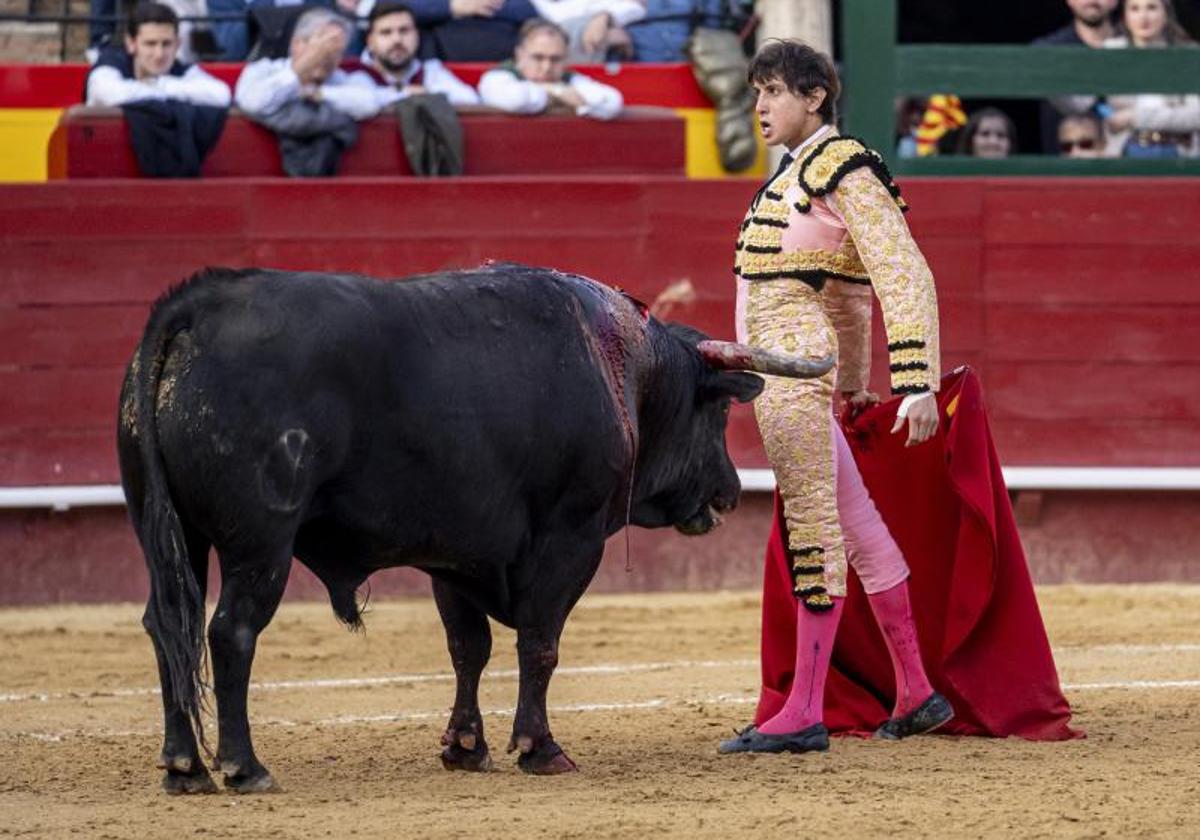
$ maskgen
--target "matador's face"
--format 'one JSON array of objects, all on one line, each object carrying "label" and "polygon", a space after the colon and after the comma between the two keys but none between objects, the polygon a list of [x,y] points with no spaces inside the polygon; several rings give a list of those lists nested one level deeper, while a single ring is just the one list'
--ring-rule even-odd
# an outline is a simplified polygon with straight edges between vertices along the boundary
[{"label": "matador's face", "polygon": [[823,88],[816,88],[805,94],[799,94],[791,90],[781,79],[772,78],[765,81],[753,83],[757,93],[755,110],[760,122],[762,135],[767,146],[782,145],[792,150],[819,128],[824,121],[818,111],[825,100],[826,92]]}]

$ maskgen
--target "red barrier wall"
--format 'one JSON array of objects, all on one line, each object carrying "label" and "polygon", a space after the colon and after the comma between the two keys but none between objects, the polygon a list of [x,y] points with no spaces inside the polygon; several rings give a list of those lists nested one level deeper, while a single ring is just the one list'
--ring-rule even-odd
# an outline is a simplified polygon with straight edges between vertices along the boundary
[{"label": "red barrier wall", "polygon": [[[688,277],[698,289],[698,300],[672,314],[720,337],[731,335],[730,249],[736,221],[752,185],[744,181],[690,181],[672,178],[572,178],[549,181],[493,179],[284,182],[272,180],[179,183],[107,182],[0,186],[0,485],[115,483],[117,474],[111,443],[120,375],[151,300],[204,264],[359,271],[384,277],[505,259],[561,267],[620,285],[649,301],[671,281]],[[938,278],[947,366],[970,362],[981,371],[1002,456],[1007,464],[1200,465],[1200,238],[1200,189],[1195,181],[952,179],[908,182],[912,227]],[[765,465],[748,411],[734,423],[733,450],[741,466]],[[887,385],[878,367],[876,385]]]},{"label": "red barrier wall", "polygon": [[[0,186],[0,486],[117,482],[112,440],[119,382],[150,302],[170,285],[209,264],[356,271],[387,276],[508,259],[559,267],[615,283],[648,301],[675,279],[690,278],[699,296],[671,314],[722,338],[732,336],[731,247],[752,182],[621,177],[556,179],[356,180],[293,182],[272,179],[179,183],[107,181]],[[903,186],[911,203],[910,223],[939,280],[945,365],[971,363],[981,371],[1001,458],[1008,465],[1198,466],[1200,460],[1200,182],[1194,179],[911,179]],[[1200,578],[1191,547],[1197,535],[1196,494],[1158,495],[1094,494],[1077,498],[1048,497],[1039,523],[1022,529],[1041,580]],[[66,516],[31,512],[0,515],[0,570],[9,592],[0,601],[132,597],[142,590],[141,576],[111,575],[114,551],[137,567],[136,550],[120,514],[80,511]],[[656,565],[640,579],[612,573],[605,586],[747,585],[756,579],[766,507],[751,498],[744,525],[700,542],[648,537],[640,552]],[[750,411],[740,410],[731,425],[730,446],[739,467],[765,466]],[[726,575],[685,562],[691,555],[709,556],[732,570]],[[58,546],[54,576],[47,577],[47,546]],[[884,358],[877,318],[877,358]],[[881,365],[874,384],[887,387]]]},{"label": "red barrier wall", "polygon": [[[685,175],[685,121],[669,109],[632,105],[616,119],[604,121],[586,120],[570,115],[547,114],[518,118],[492,111],[464,111],[460,116],[463,132],[464,174],[477,176],[646,175]],[[63,114],[48,144],[48,178],[141,178],[126,123],[119,108],[76,107]],[[202,173],[205,178],[284,176],[277,139],[270,131],[235,112],[228,117],[218,143],[204,161]],[[340,159],[337,174],[344,177],[382,177],[412,174],[395,115],[390,114],[359,122],[359,137]]]}]

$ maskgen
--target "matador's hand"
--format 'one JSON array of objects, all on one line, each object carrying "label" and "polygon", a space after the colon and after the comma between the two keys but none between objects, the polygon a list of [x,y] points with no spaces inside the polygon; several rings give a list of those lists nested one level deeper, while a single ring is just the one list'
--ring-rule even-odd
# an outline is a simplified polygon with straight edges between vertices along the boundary
[{"label": "matador's hand", "polygon": [[843,392],[843,399],[850,408],[851,412],[851,416],[856,416],[871,407],[878,404],[881,401],[879,395],[866,389],[852,392]]},{"label": "matador's hand", "polygon": [[937,430],[939,421],[939,412],[935,395],[931,392],[921,395],[907,404],[907,412],[904,412],[906,405],[903,401],[891,433],[899,432],[907,419],[909,427],[909,434],[905,446],[910,447],[924,442],[933,437]]}]

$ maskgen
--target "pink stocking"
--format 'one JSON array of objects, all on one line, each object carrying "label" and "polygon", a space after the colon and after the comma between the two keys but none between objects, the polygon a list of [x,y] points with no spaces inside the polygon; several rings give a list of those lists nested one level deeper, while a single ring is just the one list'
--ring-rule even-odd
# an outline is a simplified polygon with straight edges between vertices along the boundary
[{"label": "pink stocking", "polygon": [[877,623],[883,633],[892,661],[896,682],[896,699],[892,717],[899,717],[912,711],[934,693],[924,669],[910,604],[907,581],[902,582],[884,591],[868,595],[868,599]]},{"label": "pink stocking", "polygon": [[762,733],[775,735],[799,732],[822,720],[826,679],[828,673],[835,636],[845,599],[841,597],[832,597],[833,608],[823,612],[812,612],[797,601],[797,627],[795,667],[791,690],[782,708],[777,714],[757,728]]}]

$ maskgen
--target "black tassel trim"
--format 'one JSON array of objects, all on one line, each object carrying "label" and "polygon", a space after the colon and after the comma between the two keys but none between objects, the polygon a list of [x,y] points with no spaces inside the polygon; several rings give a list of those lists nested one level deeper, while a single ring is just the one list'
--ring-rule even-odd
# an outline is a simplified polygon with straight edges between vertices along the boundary
[{"label": "black tassel trim", "polygon": [[805,214],[811,211],[811,203],[806,204],[802,204],[799,202],[794,202],[792,206],[798,213]]},{"label": "black tassel trim", "polygon": [[928,370],[928,363],[921,361],[915,361],[911,362],[891,364],[889,368],[891,373],[895,373],[907,371],[922,370]]},{"label": "black tassel trim", "polygon": [[895,352],[903,350],[922,349],[926,348],[926,342],[922,340],[912,339],[889,343],[887,347],[888,352]]},{"label": "black tassel trim", "polygon": [[814,566],[796,566],[792,568],[793,575],[810,575],[822,573],[824,572],[824,565],[816,565]]},{"label": "black tassel trim", "polygon": [[804,607],[811,612],[822,613],[832,610],[834,606],[832,599],[824,593],[820,593],[806,598],[802,601]]},{"label": "black tassel trim", "polygon": [[755,224],[759,224],[771,227],[782,228],[787,228],[789,223],[785,220],[778,220],[754,216],[749,221]]},{"label": "black tassel trim", "polygon": [[800,557],[814,555],[812,554],[824,553],[824,549],[819,546],[805,546],[805,547],[791,551],[790,553],[795,557]]},{"label": "black tassel trim", "polygon": [[763,195],[768,199],[776,201],[780,201],[784,198],[783,194],[774,192],[768,189],[764,191]]},{"label": "black tassel trim", "polygon": [[870,280],[819,269],[805,269],[763,272],[748,274],[740,273],[735,267],[735,273],[749,281],[767,281],[781,279],[794,279],[808,284],[818,291],[822,289],[826,280],[833,279],[860,285],[870,285]]},{"label": "black tassel trim", "polygon": [[[821,197],[835,190],[841,179],[850,172],[862,166],[868,166],[900,206],[902,211],[907,211],[908,207],[901,199],[901,192],[881,155],[869,149],[861,139],[848,135],[838,135],[820,142],[805,160],[799,171],[799,183],[804,190],[814,197]],[[849,157],[831,176],[825,186],[818,188],[811,188],[806,181],[806,173],[812,161],[818,158],[827,146],[846,140],[859,142],[865,149]]]},{"label": "black tassel trim", "polygon": [[744,248],[740,248],[737,250],[743,250],[748,253],[767,254],[777,254],[782,253],[783,250],[781,246],[769,246],[745,245]]},{"label": "black tassel trim", "polygon": [[891,388],[892,395],[905,395],[925,393],[931,390],[927,384],[920,385],[904,385]]}]

